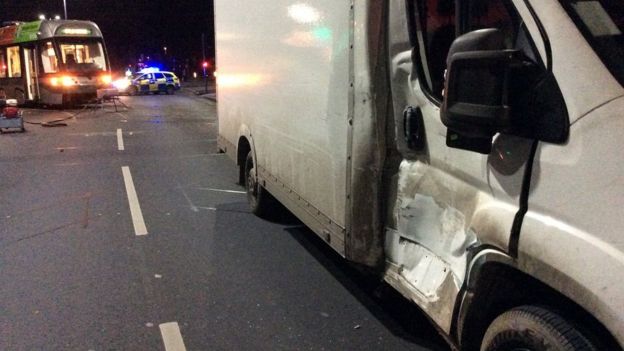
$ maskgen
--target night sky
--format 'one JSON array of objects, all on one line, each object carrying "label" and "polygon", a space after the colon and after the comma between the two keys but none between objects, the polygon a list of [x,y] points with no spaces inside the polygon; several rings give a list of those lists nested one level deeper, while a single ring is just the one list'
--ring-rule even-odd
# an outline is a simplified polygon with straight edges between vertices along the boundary
[{"label": "night sky", "polygon": [[[214,56],[213,0],[67,0],[68,19],[91,20],[98,24],[103,33],[113,67],[118,69],[135,61],[140,54],[156,57],[163,55],[163,47],[166,46],[169,59],[175,57],[178,63],[188,59],[194,64],[202,60],[201,34],[205,32],[207,54],[209,58]],[[44,14],[48,17],[63,16],[63,0],[0,0],[0,22],[17,20],[26,21],[36,20],[39,14]]]}]

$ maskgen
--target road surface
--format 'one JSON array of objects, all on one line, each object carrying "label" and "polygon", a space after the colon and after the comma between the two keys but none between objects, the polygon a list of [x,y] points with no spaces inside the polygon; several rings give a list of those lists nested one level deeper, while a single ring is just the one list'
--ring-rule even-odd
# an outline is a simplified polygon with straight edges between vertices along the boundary
[{"label": "road surface", "polygon": [[[387,287],[356,272],[301,224],[289,217],[277,223],[265,221],[250,214],[242,188],[236,184],[238,170],[230,159],[216,151],[217,126],[216,103],[185,90],[175,95],[122,97],[129,109],[107,106],[103,109],[26,111],[27,133],[0,134],[0,350],[447,350],[426,319],[410,304]],[[66,126],[44,127],[37,123],[62,119]]]}]

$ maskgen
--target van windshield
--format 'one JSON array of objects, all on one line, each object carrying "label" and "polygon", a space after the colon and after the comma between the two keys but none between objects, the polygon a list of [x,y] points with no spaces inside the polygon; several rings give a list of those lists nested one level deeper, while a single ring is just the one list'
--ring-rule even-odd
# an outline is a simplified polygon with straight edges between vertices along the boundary
[{"label": "van windshield", "polygon": [[610,71],[623,86],[624,83],[624,0],[562,0],[563,5],[575,23]]},{"label": "van windshield", "polygon": [[107,71],[107,65],[102,44],[97,41],[90,42],[78,42],[74,43],[70,42],[60,42],[59,46],[61,53],[62,62],[65,64],[66,70],[76,72],[99,71]]}]

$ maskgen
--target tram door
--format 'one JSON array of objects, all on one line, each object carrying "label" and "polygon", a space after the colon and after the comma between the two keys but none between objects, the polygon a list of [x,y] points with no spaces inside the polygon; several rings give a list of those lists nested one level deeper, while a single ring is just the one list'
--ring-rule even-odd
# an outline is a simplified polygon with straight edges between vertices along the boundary
[{"label": "tram door", "polygon": [[38,76],[36,69],[37,66],[35,60],[36,57],[34,48],[25,47],[23,51],[25,67],[25,79],[26,87],[25,96],[26,100],[33,100],[39,96],[37,80]]}]

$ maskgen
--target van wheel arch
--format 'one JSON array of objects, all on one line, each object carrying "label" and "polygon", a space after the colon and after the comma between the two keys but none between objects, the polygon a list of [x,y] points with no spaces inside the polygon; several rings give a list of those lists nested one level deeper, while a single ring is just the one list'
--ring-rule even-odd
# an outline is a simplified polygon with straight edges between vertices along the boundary
[{"label": "van wheel arch", "polygon": [[538,280],[509,265],[497,262],[483,264],[475,283],[473,291],[468,291],[469,300],[464,313],[460,316],[454,329],[461,348],[467,350],[479,350],[481,343],[487,329],[494,320],[505,312],[524,305],[538,305],[548,309],[560,315],[573,325],[579,328],[599,349],[623,351],[622,349],[608,330],[592,315],[570,299]]}]

